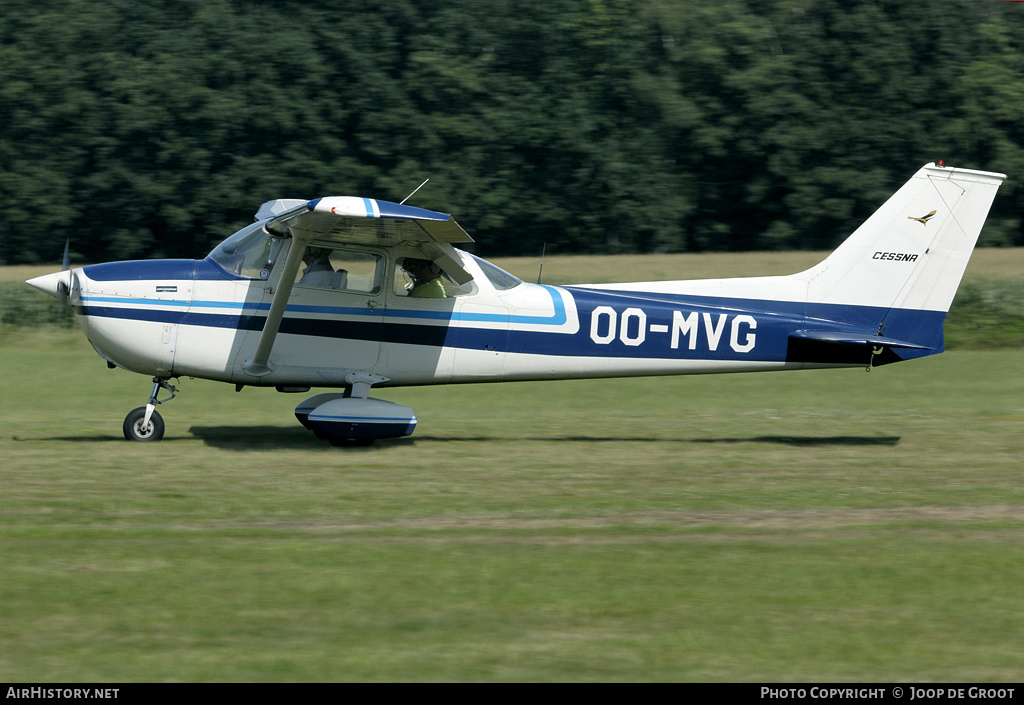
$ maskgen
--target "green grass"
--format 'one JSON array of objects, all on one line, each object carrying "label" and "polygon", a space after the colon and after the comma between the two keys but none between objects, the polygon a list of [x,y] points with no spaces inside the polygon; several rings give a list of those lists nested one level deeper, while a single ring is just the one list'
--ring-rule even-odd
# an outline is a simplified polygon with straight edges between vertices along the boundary
[{"label": "green grass", "polygon": [[1018,681],[1024,676],[1019,656],[1024,647],[1024,366],[1020,350],[962,351],[879,369],[385,390],[379,395],[414,407],[421,422],[414,436],[360,449],[335,449],[315,439],[290,416],[302,396],[182,379],[179,397],[161,408],[169,429],[159,445],[123,442],[120,420],[149,396],[148,379],[106,367],[75,332],[7,328],[0,341],[0,681],[156,681],[415,680]]},{"label": "green grass", "polygon": [[946,349],[969,348],[977,349],[1007,347],[1024,348],[1024,269],[1022,275],[1015,279],[991,278],[965,282],[958,291],[944,326]]},{"label": "green grass", "polygon": [[[975,255],[946,324],[948,354],[875,370],[443,387],[383,391],[379,395],[414,407],[421,422],[414,437],[341,451],[316,440],[293,420],[290,410],[304,397],[185,379],[178,399],[161,407],[169,429],[162,444],[129,444],[120,437],[122,416],[149,396],[148,379],[106,367],[75,329],[57,331],[54,301],[20,283],[49,269],[0,268],[0,319],[49,326],[0,328],[0,681],[540,680],[907,681],[1017,681],[1024,675],[1019,656],[1024,644],[1024,481],[1024,308],[1024,250],[981,250]],[[544,281],[585,282],[754,275],[795,272],[820,260],[820,252],[547,259]],[[539,260],[499,261],[508,270],[534,281]]]}]

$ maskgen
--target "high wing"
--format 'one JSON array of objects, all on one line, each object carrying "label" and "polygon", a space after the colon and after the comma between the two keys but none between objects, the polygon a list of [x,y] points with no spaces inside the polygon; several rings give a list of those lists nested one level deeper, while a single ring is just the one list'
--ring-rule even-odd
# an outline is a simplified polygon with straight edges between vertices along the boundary
[{"label": "high wing", "polygon": [[292,244],[254,356],[243,365],[246,372],[259,377],[270,372],[269,359],[305,249],[312,243],[327,246],[345,244],[392,246],[402,243],[419,245],[425,254],[442,266],[457,283],[468,283],[472,277],[449,253],[451,243],[462,243],[474,241],[449,214],[374,199],[355,197],[325,197],[306,201],[295,199],[281,199],[264,203],[257,212],[256,221],[264,221],[267,231],[285,236],[291,235]]},{"label": "high wing", "polygon": [[402,242],[425,243],[464,243],[474,241],[449,214],[374,199],[354,197],[326,197],[307,201],[285,199],[264,203],[256,214],[257,220],[268,219],[268,229],[279,230],[286,227],[296,237],[310,237],[326,243],[370,244],[388,246]]}]

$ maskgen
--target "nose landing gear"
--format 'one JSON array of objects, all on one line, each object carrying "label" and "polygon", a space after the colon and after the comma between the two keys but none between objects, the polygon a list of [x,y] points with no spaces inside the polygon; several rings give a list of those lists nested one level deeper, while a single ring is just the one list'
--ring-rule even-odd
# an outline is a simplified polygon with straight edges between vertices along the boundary
[{"label": "nose landing gear", "polygon": [[[156,405],[169,401],[175,397],[177,389],[168,383],[168,378],[153,377],[154,384],[152,394],[146,406],[137,408],[131,411],[126,417],[123,424],[123,432],[126,439],[134,441],[157,441],[163,438],[165,427],[163,419],[155,409]],[[170,392],[171,397],[161,400],[157,398],[161,388]]]}]

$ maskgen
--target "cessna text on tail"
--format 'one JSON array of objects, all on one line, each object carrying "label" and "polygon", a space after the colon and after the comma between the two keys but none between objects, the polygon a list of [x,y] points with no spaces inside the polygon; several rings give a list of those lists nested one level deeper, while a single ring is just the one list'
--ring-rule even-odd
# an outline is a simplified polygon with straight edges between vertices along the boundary
[{"label": "cessna text on tail", "polygon": [[343,197],[265,202],[253,222],[217,246],[205,259],[133,261],[87,266],[32,279],[30,285],[57,296],[69,296],[81,328],[107,363],[154,378],[149,403],[129,413],[123,424],[127,439],[158,440],[165,425],[155,409],[162,391],[174,395],[171,378],[186,376],[294,391],[333,387],[298,404],[295,414],[309,428],[337,445],[411,434],[417,422],[411,408],[369,397],[370,387],[774,370],[881,365],[943,352],[942,325],[1003,175],[926,164],[822,263],[790,276],[574,286],[532,285],[454,246],[472,240],[449,215],[369,198]]}]

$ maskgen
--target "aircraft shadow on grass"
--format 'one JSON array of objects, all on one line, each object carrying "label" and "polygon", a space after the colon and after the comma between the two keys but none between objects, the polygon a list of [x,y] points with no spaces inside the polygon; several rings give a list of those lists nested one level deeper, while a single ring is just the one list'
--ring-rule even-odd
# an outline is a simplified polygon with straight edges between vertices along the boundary
[{"label": "aircraft shadow on grass", "polygon": [[902,438],[898,436],[869,437],[861,436],[826,436],[822,437],[810,436],[760,436],[748,438],[720,438],[690,439],[691,443],[720,443],[724,444],[749,442],[756,443],[769,443],[799,447],[830,446],[896,446]]},{"label": "aircraft shadow on grass", "polygon": [[202,440],[208,446],[232,450],[307,449],[313,447],[323,447],[322,442],[306,429],[301,427],[286,427],[270,425],[256,426],[247,425],[243,426],[193,426],[188,429],[192,437]]},{"label": "aircraft shadow on grass", "polygon": [[[524,436],[516,438],[509,435],[461,437],[418,435],[420,436],[378,440],[373,448],[399,447],[432,442],[494,442],[510,440],[536,442],[579,442],[598,443],[621,442],[694,444],[721,444],[762,443],[802,447],[841,446],[896,446],[902,438],[898,436],[775,436],[700,438],[659,438],[628,436]],[[201,439],[207,446],[235,450],[306,449],[315,446],[321,447],[318,440],[305,429],[274,426],[192,426],[189,430],[191,437]],[[42,438],[27,438],[11,437],[15,441],[59,441],[85,443],[123,442],[123,437],[111,435],[65,435]],[[167,441],[189,441],[189,436],[171,437]],[[349,450],[370,450],[370,448],[350,448]]]},{"label": "aircraft shadow on grass", "polygon": [[[303,428],[292,429],[275,426],[244,426],[198,427],[193,426],[190,430],[191,435],[167,436],[162,440],[169,442],[189,441],[197,437],[210,446],[236,450],[265,450],[287,448],[301,449],[309,447],[316,439]],[[123,444],[125,440],[122,435],[98,434],[82,434],[27,438],[12,436],[14,442],[52,442],[56,441],[80,443],[112,443]]]},{"label": "aircraft shadow on grass", "polygon": [[[123,436],[106,434],[98,435],[91,434],[87,435],[84,434],[80,435],[70,435],[39,437],[20,437],[16,435],[11,437],[11,440],[15,442],[61,442],[84,443],[116,443],[123,444],[124,440]],[[186,436],[178,438],[168,438],[168,440],[175,441],[187,440]]]},{"label": "aircraft shadow on grass", "polygon": [[[899,442],[901,437],[868,437],[846,436],[813,437],[809,436],[771,436],[724,438],[663,438],[618,436],[562,436],[558,437],[544,436],[542,437],[525,437],[513,440],[544,442],[580,442],[597,443],[620,442],[695,444],[699,443],[712,444],[763,443],[786,445],[797,447],[830,446],[896,446]],[[452,438],[420,436],[419,440],[444,441],[482,441],[501,440],[496,437]],[[510,440],[507,436],[502,438]]]},{"label": "aircraft shadow on grass", "polygon": [[[897,436],[772,436],[708,438],[659,438],[628,436],[592,436],[578,435],[556,436],[524,436],[516,438],[508,435],[494,436],[479,435],[470,437],[462,436],[418,435],[420,436],[378,440],[372,448],[400,447],[433,442],[496,442],[509,440],[535,442],[580,442],[597,443],[620,442],[692,444],[696,443],[717,444],[763,443],[801,447],[834,446],[895,446],[902,440]],[[194,426],[189,429],[191,434],[210,446],[228,449],[262,450],[266,449],[322,447],[312,434],[304,429],[275,426]]]}]

